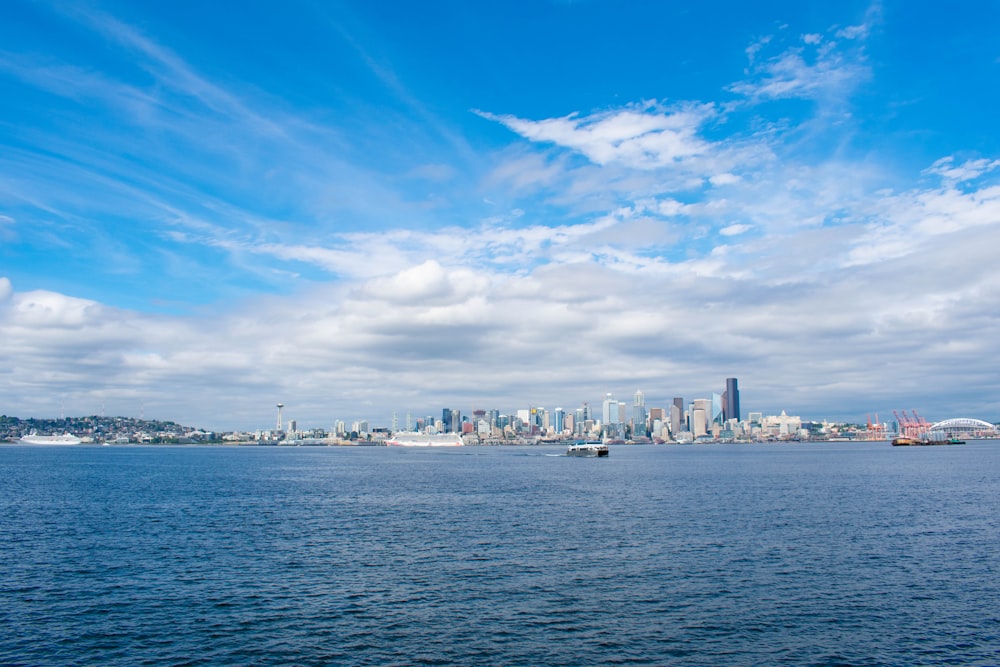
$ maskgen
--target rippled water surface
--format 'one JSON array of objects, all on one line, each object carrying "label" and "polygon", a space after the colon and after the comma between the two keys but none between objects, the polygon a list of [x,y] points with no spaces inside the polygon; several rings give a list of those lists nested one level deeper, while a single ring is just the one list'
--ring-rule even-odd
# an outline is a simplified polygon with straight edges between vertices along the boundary
[{"label": "rippled water surface", "polygon": [[808,445],[613,447],[609,459],[568,459],[559,448],[464,448],[458,449],[308,448],[0,447],[0,663],[31,665],[177,664],[536,665],[657,664],[698,665],[919,665],[1000,663],[1000,442],[974,442],[962,447],[892,448],[886,443]]}]

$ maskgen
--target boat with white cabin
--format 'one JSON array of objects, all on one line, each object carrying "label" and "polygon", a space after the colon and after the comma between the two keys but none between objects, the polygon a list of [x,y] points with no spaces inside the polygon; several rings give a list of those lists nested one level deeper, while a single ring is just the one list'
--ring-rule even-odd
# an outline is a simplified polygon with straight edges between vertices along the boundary
[{"label": "boat with white cabin", "polygon": [[595,442],[580,442],[569,445],[566,455],[577,457],[607,457],[609,454],[609,449],[606,444]]}]

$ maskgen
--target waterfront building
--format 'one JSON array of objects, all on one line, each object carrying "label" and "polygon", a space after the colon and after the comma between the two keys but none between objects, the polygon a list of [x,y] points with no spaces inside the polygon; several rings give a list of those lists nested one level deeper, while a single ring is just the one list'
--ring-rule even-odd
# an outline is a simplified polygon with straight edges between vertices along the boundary
[{"label": "waterfront building", "polygon": [[797,434],[802,425],[801,417],[795,416],[788,416],[783,409],[779,416],[768,416],[763,419],[762,429],[770,435],[783,438],[792,436]]}]

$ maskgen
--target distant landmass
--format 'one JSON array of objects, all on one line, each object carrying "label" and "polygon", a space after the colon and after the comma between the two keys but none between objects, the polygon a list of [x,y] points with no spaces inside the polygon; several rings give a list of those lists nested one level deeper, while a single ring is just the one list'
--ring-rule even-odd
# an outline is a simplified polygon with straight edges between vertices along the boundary
[{"label": "distant landmass", "polygon": [[192,434],[198,434],[200,441],[214,441],[215,434],[196,428],[181,425],[171,421],[148,420],[125,417],[90,416],[53,419],[22,418],[0,415],[0,441],[15,442],[25,435],[33,433],[40,435],[56,435],[68,432],[85,439],[89,438],[96,442],[103,442],[122,437],[135,438],[136,434],[143,434],[144,442],[157,443],[167,443],[190,439]]}]

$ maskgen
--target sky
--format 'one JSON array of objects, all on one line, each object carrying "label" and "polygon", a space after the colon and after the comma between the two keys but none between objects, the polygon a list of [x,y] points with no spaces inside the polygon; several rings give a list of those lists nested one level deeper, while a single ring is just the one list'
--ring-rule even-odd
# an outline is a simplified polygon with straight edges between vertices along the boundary
[{"label": "sky", "polygon": [[535,406],[570,410],[610,393],[625,402],[642,389],[648,408],[723,392],[726,377],[739,377],[742,410],[853,422],[914,408],[929,421],[962,416],[1000,421],[1000,137],[995,120],[1000,101],[1000,4],[994,0],[932,2],[622,2],[615,0],[376,2],[289,0],[282,2],[63,2],[8,0],[0,24],[0,413],[24,418],[101,414],[162,419],[217,430],[270,428],[280,401],[286,417],[309,429],[362,419],[387,427],[393,414],[440,415],[442,407],[510,411]]}]

